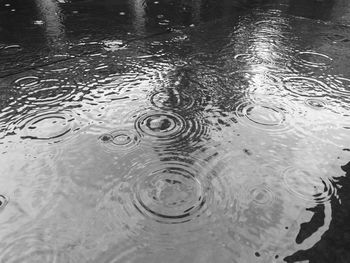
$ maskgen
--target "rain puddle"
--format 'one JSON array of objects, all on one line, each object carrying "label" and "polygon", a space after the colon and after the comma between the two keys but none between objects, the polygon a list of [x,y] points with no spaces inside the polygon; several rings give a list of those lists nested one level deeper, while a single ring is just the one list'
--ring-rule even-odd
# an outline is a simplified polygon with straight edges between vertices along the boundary
[{"label": "rain puddle", "polygon": [[0,262],[73,263],[165,262],[276,263],[281,262],[350,263],[349,197],[350,187],[350,40],[350,5],[341,1],[302,3],[298,1],[261,1],[252,5],[249,1],[146,1],[130,0],[112,1],[39,0],[24,4],[17,1],[0,2],[0,224]]}]

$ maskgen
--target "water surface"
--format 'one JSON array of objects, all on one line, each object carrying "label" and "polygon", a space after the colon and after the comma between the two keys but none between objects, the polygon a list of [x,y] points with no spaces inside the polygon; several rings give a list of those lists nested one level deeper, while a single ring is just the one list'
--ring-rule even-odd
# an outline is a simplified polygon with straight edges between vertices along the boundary
[{"label": "water surface", "polygon": [[350,100],[349,5],[343,1],[317,2],[309,4],[292,1],[219,2],[209,1],[38,1],[0,1],[0,176],[0,252],[0,262],[238,262],[349,262],[349,220]]}]

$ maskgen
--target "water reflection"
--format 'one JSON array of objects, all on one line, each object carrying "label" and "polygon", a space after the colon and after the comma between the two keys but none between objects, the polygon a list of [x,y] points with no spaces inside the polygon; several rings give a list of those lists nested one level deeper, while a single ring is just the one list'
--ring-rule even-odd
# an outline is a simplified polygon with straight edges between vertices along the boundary
[{"label": "water reflection", "polygon": [[[328,261],[335,255],[319,251],[335,234],[340,237],[346,226],[342,223],[346,218],[346,177],[337,177],[341,163],[350,158],[347,152],[350,126],[346,50],[347,28],[293,16],[296,6],[311,6],[294,1],[220,1],[105,1],[38,1],[28,9],[16,8],[28,16],[39,13],[41,19],[25,20],[18,31],[6,31],[12,25],[4,23],[0,25],[11,37],[1,38],[0,53],[5,65],[1,70],[0,110],[1,148],[0,220],[5,227],[1,229],[0,261],[11,262],[25,259],[30,262],[253,262],[260,260],[264,262]],[[346,234],[336,245],[339,263],[346,257]],[[318,18],[330,20],[333,16],[322,9],[323,14],[317,13]],[[2,11],[8,18],[11,12],[4,7]],[[14,32],[26,32],[21,39]],[[327,2],[327,8],[339,2]],[[32,44],[32,35],[40,40]],[[298,11],[299,16],[310,16]]]}]

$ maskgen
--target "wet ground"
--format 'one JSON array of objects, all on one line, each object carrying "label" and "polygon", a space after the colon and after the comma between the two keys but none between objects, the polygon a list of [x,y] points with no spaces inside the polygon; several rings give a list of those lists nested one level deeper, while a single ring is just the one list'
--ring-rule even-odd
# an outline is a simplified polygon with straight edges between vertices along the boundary
[{"label": "wet ground", "polygon": [[134,262],[150,263],[163,262],[275,263],[279,262],[350,263],[350,4],[347,0],[321,1],[304,0],[266,1],[163,0],[157,1],[119,0],[0,0],[0,262],[72,262],[97,262],[101,263]]}]

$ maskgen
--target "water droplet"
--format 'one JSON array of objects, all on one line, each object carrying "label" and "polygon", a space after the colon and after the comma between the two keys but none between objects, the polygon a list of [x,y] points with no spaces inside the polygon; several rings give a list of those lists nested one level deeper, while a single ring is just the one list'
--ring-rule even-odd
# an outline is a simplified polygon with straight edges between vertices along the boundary
[{"label": "water droplet", "polygon": [[287,189],[293,194],[303,199],[308,201],[312,201],[318,203],[323,203],[328,201],[333,196],[335,192],[335,188],[329,180],[325,178],[321,178],[304,170],[301,170],[297,168],[289,167],[283,171],[283,175],[284,183]]}]

